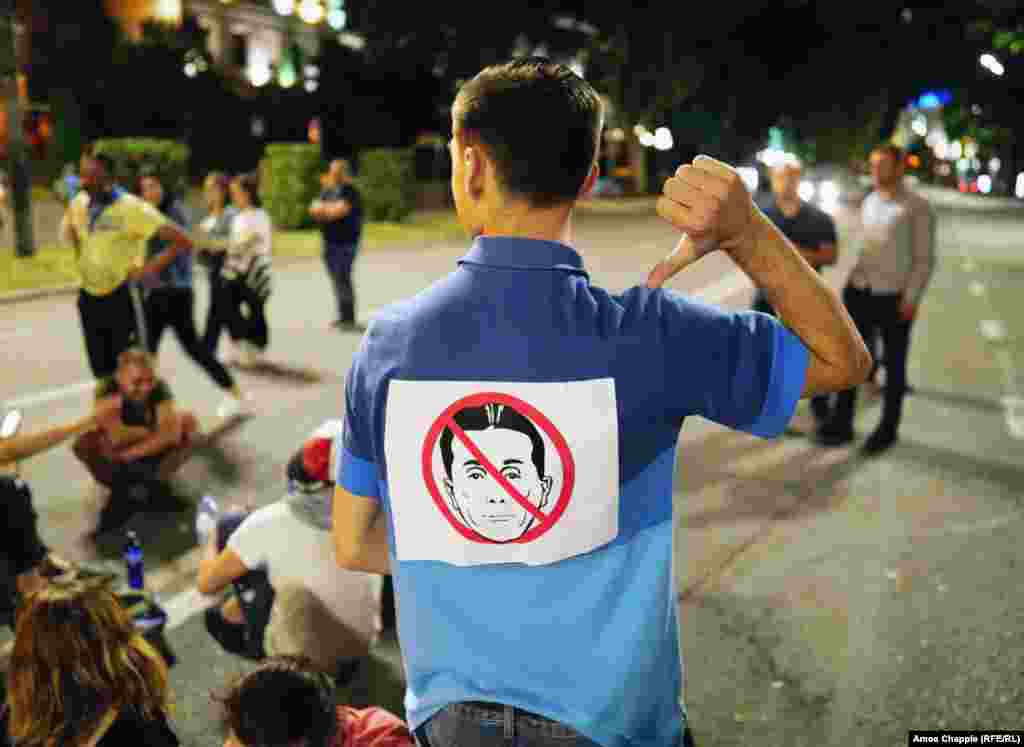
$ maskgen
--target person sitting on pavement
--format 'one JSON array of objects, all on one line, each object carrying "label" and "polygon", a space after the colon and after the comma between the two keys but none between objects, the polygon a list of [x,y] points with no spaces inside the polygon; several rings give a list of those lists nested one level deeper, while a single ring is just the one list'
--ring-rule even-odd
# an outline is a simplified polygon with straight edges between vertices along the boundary
[{"label": "person sitting on pavement", "polygon": [[223,747],[261,747],[265,745],[301,745],[305,747],[412,747],[415,743],[407,725],[395,715],[379,707],[360,709],[335,705],[335,683],[308,658],[299,656],[275,656],[265,660],[255,669],[238,677],[217,699],[221,704],[229,731]]},{"label": "person sitting on pavement", "polygon": [[101,514],[97,531],[109,528],[127,519],[131,512],[130,502],[122,499],[145,500],[150,493],[156,492],[187,459],[198,433],[198,421],[192,413],[178,410],[169,386],[156,374],[152,357],[144,350],[132,348],[121,353],[114,376],[100,381],[96,391],[96,407],[101,408],[108,397],[119,396],[123,399],[120,418],[109,425],[79,436],[73,447],[74,453],[99,483],[113,492]]},{"label": "person sitting on pavement", "polygon": [[118,417],[121,405],[120,397],[110,397],[89,416],[35,433],[18,435],[21,419],[20,411],[12,411],[6,414],[0,428],[0,623],[13,627],[16,597],[26,595],[41,588],[54,578],[96,574],[69,562],[52,551],[41,538],[38,529],[38,518],[29,484],[21,479],[19,462],[56,446],[79,434],[92,431]]},{"label": "person sitting on pavement", "polygon": [[228,651],[258,659],[267,654],[304,653],[340,680],[350,680],[381,632],[381,576],[341,569],[335,561],[331,532],[331,507],[336,459],[334,444],[342,427],[339,420],[324,422],[292,457],[286,470],[291,489],[286,497],[250,514],[236,512],[223,515],[207,539],[205,557],[200,563],[197,584],[200,592],[214,595],[233,583],[236,593],[222,606],[208,609],[205,620],[210,633]]},{"label": "person sitting on pavement", "polygon": [[54,582],[29,596],[18,614],[13,651],[7,676],[7,708],[0,729],[0,745],[6,740],[21,747],[48,747],[52,745],[111,747],[130,744],[151,747],[175,747],[180,743],[167,722],[170,707],[167,666],[158,651],[142,636],[113,592],[105,584],[89,581]]}]

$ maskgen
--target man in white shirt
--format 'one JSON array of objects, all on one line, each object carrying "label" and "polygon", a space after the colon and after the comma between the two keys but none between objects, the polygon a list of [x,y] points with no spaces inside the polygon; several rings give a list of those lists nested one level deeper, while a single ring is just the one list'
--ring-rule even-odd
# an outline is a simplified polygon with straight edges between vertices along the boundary
[{"label": "man in white shirt", "polygon": [[[906,387],[906,367],[912,324],[935,265],[935,218],[926,200],[904,185],[904,153],[897,145],[885,144],[875,148],[869,157],[875,189],[865,200],[862,207],[864,242],[861,254],[844,290],[843,299],[869,350],[874,350],[876,337],[880,335],[885,353],[887,378],[881,423],[863,445],[863,454],[874,455],[886,450],[896,441]],[[856,388],[838,394],[833,418],[818,431],[819,443],[828,446],[845,445],[853,440]]]},{"label": "man in white shirt", "polygon": [[334,487],[335,441],[341,429],[341,420],[326,421],[291,459],[288,466],[289,495],[248,515],[225,515],[208,539],[205,558],[201,562],[196,586],[203,594],[215,594],[233,583],[238,594],[221,607],[208,610],[206,618],[207,629],[228,651],[253,658],[279,654],[306,654],[331,674],[352,675],[355,665],[366,656],[381,630],[381,576],[341,569],[336,564],[331,533],[331,498]]}]

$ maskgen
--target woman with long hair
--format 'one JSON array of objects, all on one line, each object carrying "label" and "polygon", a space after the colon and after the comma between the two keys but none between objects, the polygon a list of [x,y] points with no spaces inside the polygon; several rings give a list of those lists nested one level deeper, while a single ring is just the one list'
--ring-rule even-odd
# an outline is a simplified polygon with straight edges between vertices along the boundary
[{"label": "woman with long hair", "polygon": [[176,747],[179,743],[167,720],[171,708],[169,695],[167,666],[159,654],[135,628],[131,619],[105,584],[83,581],[53,583],[28,596],[18,612],[14,647],[7,676],[7,733],[17,747],[110,747],[127,743],[152,747]]},{"label": "woman with long hair", "polygon": [[247,366],[260,362],[269,342],[269,329],[265,312],[265,306],[271,290],[270,274],[272,239],[272,223],[260,200],[258,178],[254,172],[235,176],[230,182],[229,195],[238,212],[231,222],[231,236],[225,247],[224,265],[222,271],[225,280],[224,291],[227,301],[222,311],[223,315],[208,332],[208,344],[215,350],[221,327],[227,326],[237,348],[236,363]]},{"label": "woman with long hair", "polygon": [[197,259],[207,269],[210,287],[210,296],[203,338],[204,344],[216,355],[219,336],[228,319],[231,300],[226,291],[226,280],[222,273],[226,255],[226,248],[231,236],[232,224],[239,211],[230,203],[229,192],[230,178],[222,172],[210,171],[203,181],[203,198],[207,213],[198,226],[197,237]]},{"label": "woman with long hair", "polygon": [[[173,329],[183,349],[214,381],[226,394],[217,411],[217,416],[225,418],[237,415],[242,411],[243,396],[232,376],[211,350],[201,341],[195,326],[194,315],[195,295],[193,287],[192,256],[181,252],[170,265],[148,283],[145,298],[145,314],[147,326],[147,345],[151,353],[156,355],[164,331],[169,327]],[[186,231],[190,227],[188,217],[182,205],[165,187],[156,173],[144,173],[139,179],[139,195]],[[147,244],[147,256],[152,257],[164,252],[166,242],[154,236]]]}]

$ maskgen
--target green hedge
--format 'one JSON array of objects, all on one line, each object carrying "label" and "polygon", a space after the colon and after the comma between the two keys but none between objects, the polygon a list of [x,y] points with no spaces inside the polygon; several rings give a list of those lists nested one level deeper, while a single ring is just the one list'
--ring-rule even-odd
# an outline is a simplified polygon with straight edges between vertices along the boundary
[{"label": "green hedge", "polygon": [[393,149],[382,148],[368,150],[361,154],[355,183],[361,194],[367,219],[380,221],[401,221],[414,211],[416,200],[416,190],[413,149]]},{"label": "green hedge", "polygon": [[319,176],[324,168],[319,146],[302,143],[270,143],[265,146],[265,157],[260,163],[260,196],[277,229],[295,229],[313,225],[308,213],[309,204],[320,192]]},{"label": "green hedge", "polygon": [[190,154],[188,146],[173,140],[146,138],[111,138],[98,140],[94,144],[94,151],[108,156],[115,161],[115,177],[122,186],[132,191],[136,191],[139,172],[144,169],[155,172],[160,179],[166,190],[182,195],[187,188],[188,163]]}]

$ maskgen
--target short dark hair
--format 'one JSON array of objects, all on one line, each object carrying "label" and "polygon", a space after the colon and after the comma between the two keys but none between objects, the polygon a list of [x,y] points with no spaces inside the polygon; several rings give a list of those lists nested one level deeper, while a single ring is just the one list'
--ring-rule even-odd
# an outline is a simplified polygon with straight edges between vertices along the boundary
[{"label": "short dark hair", "polygon": [[255,669],[236,678],[223,693],[213,695],[221,705],[225,722],[238,740],[248,747],[276,747],[302,740],[310,747],[325,747],[337,733],[338,723],[333,680],[317,668],[309,658],[304,656],[281,655],[266,658]]},{"label": "short dark hair", "polygon": [[259,195],[259,175],[255,172],[248,172],[236,175],[235,179],[246,192],[249,196],[253,206],[258,207],[262,207],[262,202]]},{"label": "short dark hair", "polygon": [[[455,423],[464,431],[481,431],[492,427],[513,430],[526,435],[531,441],[531,458],[541,479],[545,476],[545,448],[543,440],[536,426],[526,417],[511,407],[494,403],[488,403],[477,407],[466,407],[453,416]],[[453,452],[452,445],[454,434],[452,430],[446,427],[440,435],[439,442],[445,471],[448,478],[452,477]]]},{"label": "short dark hair", "polygon": [[595,161],[603,119],[603,106],[599,94],[591,85],[567,67],[542,58],[524,58],[485,68],[459,89],[453,109],[453,128],[484,146],[495,163],[501,184],[510,194],[527,199],[534,207],[548,207],[575,201]]},{"label": "short dark hair", "polygon": [[96,152],[95,148],[89,148],[84,154],[85,158],[92,160],[98,163],[103,167],[104,171],[109,178],[115,178],[116,174],[116,162],[111,156],[103,152]]}]

